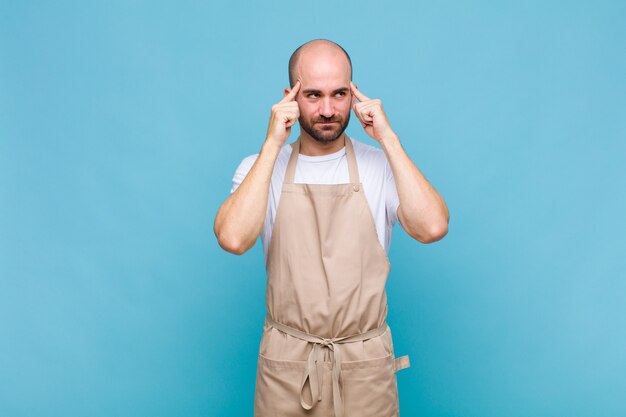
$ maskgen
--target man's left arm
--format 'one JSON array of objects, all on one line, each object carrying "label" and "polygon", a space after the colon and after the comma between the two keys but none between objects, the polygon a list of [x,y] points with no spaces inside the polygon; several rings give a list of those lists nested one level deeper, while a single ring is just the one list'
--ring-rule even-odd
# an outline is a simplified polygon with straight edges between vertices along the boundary
[{"label": "man's left arm", "polygon": [[391,128],[385,113],[380,99],[370,99],[359,91],[355,85],[351,82],[351,89],[353,96],[353,102],[352,107],[367,134],[379,143],[386,155],[393,173],[399,199],[398,214],[398,220],[405,231],[413,238],[423,243],[429,243],[437,241],[444,237],[448,231],[449,215],[447,206],[443,198],[418,169],[406,153],[402,146],[398,137]]}]

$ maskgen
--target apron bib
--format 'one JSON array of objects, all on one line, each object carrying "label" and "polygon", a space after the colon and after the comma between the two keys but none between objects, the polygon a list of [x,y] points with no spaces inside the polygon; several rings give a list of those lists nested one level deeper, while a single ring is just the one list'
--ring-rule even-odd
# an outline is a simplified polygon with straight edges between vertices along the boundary
[{"label": "apron bib", "polygon": [[386,251],[379,242],[373,217],[360,182],[352,141],[344,135],[350,182],[343,184],[312,184],[294,183],[295,170],[300,148],[300,138],[293,143],[275,219],[267,258],[266,315],[259,350],[254,401],[254,417],[385,417],[400,416],[396,372],[410,366],[408,355],[395,358],[391,331],[386,322],[387,304],[385,287],[390,267]]}]

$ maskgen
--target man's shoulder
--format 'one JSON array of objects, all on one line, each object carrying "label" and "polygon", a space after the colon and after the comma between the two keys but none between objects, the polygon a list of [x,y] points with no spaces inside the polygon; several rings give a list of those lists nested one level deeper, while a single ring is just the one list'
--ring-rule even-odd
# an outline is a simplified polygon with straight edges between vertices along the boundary
[{"label": "man's shoulder", "polygon": [[259,155],[259,153],[255,153],[244,157],[241,162],[242,165],[250,165],[254,163],[258,157]]},{"label": "man's shoulder", "polygon": [[[259,157],[260,153],[255,153],[244,157],[241,161],[236,171],[244,172],[245,173],[249,171]],[[277,160],[283,160],[288,159],[292,148],[287,142],[282,147],[278,156]]]},{"label": "man's shoulder", "polygon": [[380,165],[384,167],[387,161],[386,156],[383,150],[375,146],[358,140],[352,136],[348,136],[352,141],[355,155],[359,161],[368,164],[375,164]]},{"label": "man's shoulder", "polygon": [[259,155],[259,153],[255,153],[257,154],[252,154],[245,157],[241,160],[237,167],[235,171],[235,178],[240,177],[245,177],[255,162]]}]

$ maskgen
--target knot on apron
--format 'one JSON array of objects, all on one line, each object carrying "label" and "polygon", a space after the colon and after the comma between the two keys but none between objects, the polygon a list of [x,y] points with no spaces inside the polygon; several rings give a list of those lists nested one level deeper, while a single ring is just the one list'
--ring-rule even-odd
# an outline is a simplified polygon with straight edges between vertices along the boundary
[{"label": "knot on apron", "polygon": [[330,346],[334,344],[334,340],[332,339],[321,339],[323,340],[319,343],[323,346]]},{"label": "knot on apron", "polygon": [[[383,334],[387,327],[386,321],[379,327],[363,333],[340,337],[330,339],[307,333],[275,321],[268,315],[266,319],[271,326],[285,333],[313,343],[313,347],[308,356],[304,374],[302,379],[300,393],[300,402],[302,407],[307,410],[312,409],[322,398],[324,353],[323,348],[328,348],[332,353],[331,365],[332,367],[332,381],[333,403],[335,413],[335,417],[344,417],[344,413],[343,398],[341,386],[341,351],[337,345],[339,343],[346,343],[366,340]],[[304,390],[307,379],[309,382],[311,397],[311,403],[307,402],[304,397]]]}]

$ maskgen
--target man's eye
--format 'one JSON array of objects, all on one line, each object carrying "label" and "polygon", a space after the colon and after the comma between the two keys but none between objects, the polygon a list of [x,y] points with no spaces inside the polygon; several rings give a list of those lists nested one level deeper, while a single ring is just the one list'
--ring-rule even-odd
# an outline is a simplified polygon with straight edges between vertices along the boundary
[{"label": "man's eye", "polygon": [[315,93],[311,93],[307,96],[310,97],[317,96],[317,94]]},{"label": "man's eye", "polygon": [[337,94],[343,96],[347,94],[344,92],[338,92]]}]

